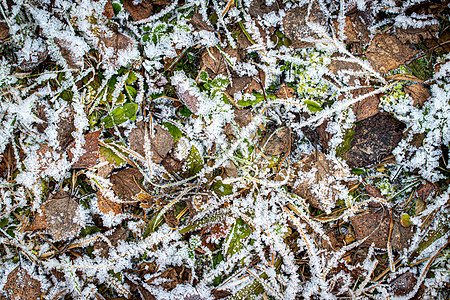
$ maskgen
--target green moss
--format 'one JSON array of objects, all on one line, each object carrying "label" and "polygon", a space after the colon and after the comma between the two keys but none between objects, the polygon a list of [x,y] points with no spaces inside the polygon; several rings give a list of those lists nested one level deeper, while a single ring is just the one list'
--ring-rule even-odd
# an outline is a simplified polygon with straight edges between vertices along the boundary
[{"label": "green moss", "polygon": [[340,157],[344,158],[345,153],[350,149],[352,140],[353,140],[355,132],[353,128],[352,129],[348,129],[345,134],[343,142],[336,148],[336,154]]}]

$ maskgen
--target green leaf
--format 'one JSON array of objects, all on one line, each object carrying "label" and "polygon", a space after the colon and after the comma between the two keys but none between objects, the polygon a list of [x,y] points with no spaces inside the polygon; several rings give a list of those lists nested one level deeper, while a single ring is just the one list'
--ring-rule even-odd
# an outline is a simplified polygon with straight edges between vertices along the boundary
[{"label": "green leaf", "polygon": [[231,184],[225,184],[221,181],[215,181],[211,186],[211,190],[212,190],[219,196],[229,195],[233,193],[232,192],[233,188]]},{"label": "green leaf", "polygon": [[351,171],[351,173],[356,175],[360,175],[366,172],[364,171],[366,170],[359,168],[353,168]]},{"label": "green leaf", "polygon": [[216,88],[223,89],[227,87],[229,83],[229,80],[226,78],[219,76],[217,76],[211,83],[212,86]]},{"label": "green leaf", "polygon": [[229,233],[226,240],[225,245],[228,245],[228,248],[226,250],[226,254],[229,255],[233,255],[241,250],[244,245],[243,242],[251,233],[251,228],[240,218],[238,218]]},{"label": "green leaf", "polygon": [[192,115],[192,112],[185,106],[181,106],[178,111],[180,115],[185,117],[188,118]]},{"label": "green leaf", "polygon": [[138,107],[138,105],[134,103],[126,103],[122,106],[118,107],[111,112],[110,114],[105,117],[102,121],[106,129],[109,128],[114,127],[114,124],[118,125],[125,122],[125,121],[130,120],[134,121],[136,119],[136,115]]},{"label": "green leaf", "polygon": [[203,158],[198,150],[195,146],[192,146],[189,154],[186,160],[186,164],[189,171],[189,176],[193,176],[198,173],[202,169],[204,165],[204,161]]},{"label": "green leaf", "polygon": [[135,88],[131,86],[127,85],[125,85],[125,87],[128,93],[132,99],[135,99],[137,94],[137,92]]},{"label": "green leaf", "polygon": [[113,3],[112,6],[113,6],[114,14],[116,15],[120,12],[122,8],[120,4],[118,3]]},{"label": "green leaf", "polygon": [[162,122],[162,125],[166,128],[173,138],[175,143],[176,142],[182,137],[182,131],[176,126],[171,123],[167,122]]},{"label": "green leaf", "polygon": [[319,103],[313,100],[306,100],[305,99],[304,104],[306,104],[308,109],[313,113],[315,113],[322,110],[322,108]]},{"label": "green leaf", "polygon": [[0,228],[2,228],[6,226],[7,224],[8,226],[9,220],[9,219],[5,217],[5,218],[0,219]]},{"label": "green leaf", "polygon": [[132,84],[136,81],[137,77],[134,71],[130,71],[130,72],[126,81],[127,84]]},{"label": "green leaf", "polygon": [[246,106],[251,106],[259,103],[264,100],[264,96],[262,94],[258,93],[254,93],[252,94],[256,97],[254,99],[246,100],[242,100],[242,99],[237,101],[238,104],[245,107]]},{"label": "green leaf", "polygon": [[[111,149],[107,147],[100,145],[99,148],[100,154],[110,163],[118,167],[119,167],[123,166],[126,162]],[[116,150],[120,152],[120,150],[116,149]],[[113,147],[115,146],[110,146]]]},{"label": "green leaf", "polygon": [[207,72],[203,70],[199,73],[199,80],[200,82],[204,82],[204,83],[208,82],[209,78],[209,76]]}]

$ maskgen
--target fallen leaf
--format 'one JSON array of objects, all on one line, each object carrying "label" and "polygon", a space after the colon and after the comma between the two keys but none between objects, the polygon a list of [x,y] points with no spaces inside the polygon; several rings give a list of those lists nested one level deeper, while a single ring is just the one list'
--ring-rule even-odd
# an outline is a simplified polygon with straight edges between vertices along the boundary
[{"label": "fallen leaf", "polygon": [[[320,37],[310,29],[306,23],[306,20],[308,8],[308,3],[307,5],[299,6],[289,10],[286,13],[286,15],[283,19],[283,23],[282,25],[284,34],[292,41],[294,48],[300,48],[311,47],[315,45],[314,42],[305,41],[305,39],[311,38],[316,39]],[[317,1],[315,0],[311,7],[311,13],[309,17],[309,22],[317,23],[325,27],[327,27],[328,20],[327,20],[326,16],[321,9]]]},{"label": "fallen leaf", "polygon": [[107,0],[105,4],[104,9],[103,15],[109,20],[111,20],[114,15],[114,11],[113,6],[111,2],[111,0]]},{"label": "fallen leaf", "polygon": [[20,61],[19,66],[18,64],[19,69],[26,72],[31,71],[34,69],[47,59],[47,58],[49,54],[48,50],[44,47],[35,47],[27,56],[27,58]]},{"label": "fallen leaf", "polygon": [[[110,230],[103,234],[109,241],[112,247],[115,248],[118,246],[120,241],[124,241],[125,242],[127,238],[127,233],[122,227],[118,227]],[[107,258],[109,257],[110,246],[109,245],[102,237],[99,237],[95,242],[93,246],[95,251],[97,250],[100,256],[100,257]]]},{"label": "fallen leaf", "polygon": [[357,63],[343,60],[344,58],[340,56],[334,54],[331,58],[331,63],[327,67],[330,71],[335,77],[335,79],[347,85],[353,86],[357,85],[357,80],[361,77],[362,70],[361,66]]},{"label": "fallen leaf", "polygon": [[163,215],[166,223],[169,227],[173,228],[177,228],[177,227],[180,223],[180,222],[176,217],[172,211],[169,211]]},{"label": "fallen leaf", "polygon": [[[139,21],[147,18],[152,14],[153,8],[152,1],[139,1],[139,2],[132,0],[124,0],[123,2],[123,6],[125,10],[127,10],[130,14],[134,21]],[[137,5],[133,4],[135,3],[139,3]]]},{"label": "fallen leaf", "polygon": [[77,215],[78,209],[78,203],[71,198],[66,192],[59,192],[41,206],[44,213],[48,230],[49,230],[52,235],[54,241],[66,240],[75,236],[79,232],[82,227],[80,223],[83,220],[78,220]]},{"label": "fallen leaf", "polygon": [[295,96],[296,93],[294,89],[285,85],[282,85],[280,89],[276,94],[277,97],[283,99],[291,98]]},{"label": "fallen leaf", "polygon": [[269,155],[279,155],[283,153],[287,153],[290,149],[289,150],[290,144],[290,132],[289,128],[285,127],[277,130],[273,135],[274,131],[266,131],[260,143],[260,148],[263,149],[264,154]]},{"label": "fallen leaf", "polygon": [[9,33],[9,27],[7,23],[3,21],[1,22],[0,23],[0,41],[2,41],[8,38],[10,34]]},{"label": "fallen leaf", "polygon": [[198,114],[199,104],[199,100],[198,96],[194,94],[191,90],[187,89],[185,89],[183,85],[181,83],[179,84],[174,84],[173,86],[175,90],[177,96],[186,107],[194,114]]},{"label": "fallen leaf", "polygon": [[410,85],[404,87],[404,91],[412,98],[414,102],[413,103],[414,106],[423,106],[424,104],[430,97],[431,96],[429,90],[421,83],[418,83]]},{"label": "fallen leaf", "polygon": [[112,32],[112,34],[110,35],[105,34],[105,36],[101,37],[99,41],[99,47],[101,54],[105,57],[108,64],[112,66],[119,66],[119,60],[122,55],[126,55],[126,52],[130,51],[134,48],[134,44],[131,38],[121,33],[117,32]]},{"label": "fallen leaf", "polygon": [[[352,225],[354,229],[357,241],[360,241],[365,238],[368,237],[361,246],[369,247],[374,242],[375,247],[381,249],[387,249],[387,243],[389,238],[390,222],[390,215],[388,210],[380,209],[376,210],[363,213],[356,216],[352,221]],[[401,226],[399,217],[394,216],[393,220],[394,220],[392,233],[390,242],[393,249],[395,250],[400,251],[409,246],[409,240],[413,234],[413,227],[408,227],[408,228]]]},{"label": "fallen leaf", "polygon": [[207,23],[203,19],[203,15],[199,13],[195,13],[191,18],[189,22],[190,22],[195,29],[200,30],[204,30],[213,32],[214,30],[212,26]]},{"label": "fallen leaf", "polygon": [[275,0],[270,3],[272,3],[271,5],[267,5],[265,0],[253,0],[248,8],[248,13],[249,13],[251,17],[256,18],[260,17],[263,18],[265,14],[267,14],[273,11],[277,11],[279,7],[278,6]]},{"label": "fallen leaf", "polygon": [[[85,142],[82,148],[85,150],[84,154],[75,162],[72,164],[72,168],[76,169],[85,168],[89,168],[94,166],[98,164],[99,154],[99,142],[98,140],[102,130],[99,130],[94,132],[89,133],[84,136]],[[75,141],[70,144],[68,148],[68,152],[69,160],[72,161],[74,156],[71,150],[75,147]]]},{"label": "fallen leaf", "polygon": [[9,179],[10,177],[15,171],[17,169],[16,164],[16,160],[12,143],[8,143],[10,144],[7,144],[4,151],[0,155],[0,178]]},{"label": "fallen leaf", "polygon": [[386,34],[377,34],[373,39],[365,53],[365,54],[375,71],[383,73],[387,73],[389,70],[398,68],[401,65],[406,63],[413,58],[417,54],[421,52],[416,50],[415,50],[404,44],[399,41],[394,35]]},{"label": "fallen leaf", "polygon": [[84,63],[84,53],[80,52],[78,52],[76,46],[71,40],[67,39],[63,39],[55,37],[53,40],[57,47],[59,48],[61,55],[66,62],[68,67],[71,69],[79,69],[83,67]]},{"label": "fallen leaf", "polygon": [[435,187],[432,183],[428,181],[424,181],[421,186],[417,189],[417,194],[420,199],[424,201],[428,199],[428,197],[432,196],[433,195],[435,191]]},{"label": "fallen leaf", "polygon": [[168,172],[172,173],[176,173],[180,172],[183,168],[184,164],[183,162],[175,158],[170,154],[169,153],[161,162],[161,163]]},{"label": "fallen leaf", "polygon": [[183,265],[184,266],[176,266],[167,269],[162,272],[159,276],[153,277],[147,280],[146,283],[152,285],[154,280],[159,279],[167,279],[163,281],[157,280],[158,284],[157,285],[169,291],[175,288],[179,284],[181,284],[185,282],[189,282],[191,275],[191,269],[187,268]]},{"label": "fallen leaf", "polygon": [[[173,138],[169,132],[169,131],[156,124],[155,129],[154,137],[152,139],[149,132],[148,134],[150,141],[150,150],[152,153],[152,161],[155,163],[160,163],[167,155],[173,146]],[[132,129],[129,135],[130,148],[138,153],[143,157],[145,157],[144,145],[145,143],[145,128],[143,122],[136,123],[137,127]]]},{"label": "fallen leaf", "polygon": [[392,292],[393,292],[395,296],[405,296],[414,289],[415,286],[417,282],[417,276],[408,271],[406,271],[406,272],[398,276],[389,283],[389,287]]},{"label": "fallen leaf", "polygon": [[141,188],[140,187],[139,182],[143,180],[144,178],[140,171],[136,169],[132,168],[128,168],[115,173],[110,177],[110,181],[113,185],[112,188],[116,196],[121,199],[127,201],[133,201],[135,196],[141,192]]},{"label": "fallen leaf", "polygon": [[[379,105],[380,101],[378,95],[373,95],[362,100],[358,102],[353,105],[353,110],[356,117],[356,122],[358,122],[373,116],[380,112]],[[356,98],[374,91],[374,88],[370,87],[362,88],[351,91],[353,98]]]},{"label": "fallen leaf", "polygon": [[104,213],[102,214],[107,214],[112,213],[113,215],[117,215],[122,213],[122,204],[120,203],[114,202],[111,200],[105,197],[100,190],[96,192],[97,198],[97,206],[100,212]]},{"label": "fallen leaf", "polygon": [[380,190],[377,188],[369,184],[366,184],[365,187],[366,190],[369,195],[376,198],[384,198],[386,197],[382,195]]},{"label": "fallen leaf", "polygon": [[401,27],[395,28],[396,36],[402,43],[406,43],[417,44],[424,40],[433,39],[437,38],[438,29],[438,25],[430,25],[420,28],[408,27],[405,29]]},{"label": "fallen leaf", "polygon": [[[335,205],[335,195],[340,192],[334,188],[341,178],[344,171],[343,166],[337,165],[333,162],[328,160],[326,156],[319,151],[315,151],[298,163],[298,169],[296,177],[296,180],[293,185],[293,192],[303,198],[313,207],[326,211],[334,207]],[[318,186],[321,190],[317,190]],[[316,190],[313,189],[315,186]]]},{"label": "fallen leaf", "polygon": [[390,154],[402,138],[402,132],[405,127],[405,124],[399,121],[389,114],[387,113],[378,113],[376,115],[366,119],[356,126],[353,140],[351,141],[350,148],[345,154],[345,158],[350,167],[365,167],[377,163]]},{"label": "fallen leaf", "polygon": [[[346,16],[345,19],[344,32],[346,37],[345,40],[348,43],[358,43],[365,44],[370,41],[370,33],[368,29],[366,13],[365,12],[357,11],[357,12]],[[339,24],[336,19],[333,21],[335,32],[338,32],[339,28]]]},{"label": "fallen leaf", "polygon": [[17,266],[14,270],[9,273],[7,277],[6,283],[3,289],[9,297],[13,300],[35,300],[41,297],[41,283],[36,279],[31,276],[26,269],[22,268],[21,266]]}]

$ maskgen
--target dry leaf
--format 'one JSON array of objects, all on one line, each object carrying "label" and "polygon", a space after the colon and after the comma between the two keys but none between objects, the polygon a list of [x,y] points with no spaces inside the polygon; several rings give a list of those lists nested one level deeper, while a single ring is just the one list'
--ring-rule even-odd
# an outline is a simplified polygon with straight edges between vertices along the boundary
[{"label": "dry leaf", "polygon": [[200,30],[204,30],[213,32],[214,31],[213,27],[212,27],[206,23],[203,19],[203,18],[202,14],[198,13],[195,13],[191,18],[189,22],[191,23],[194,28],[195,29]]},{"label": "dry leaf", "polygon": [[438,29],[438,25],[429,25],[422,28],[418,28],[408,27],[406,29],[402,28],[396,28],[396,36],[402,43],[406,43],[417,44],[424,40],[433,39],[437,38]]},{"label": "dry leaf", "polygon": [[138,5],[134,5],[135,0],[124,0],[123,2],[123,6],[125,10],[127,10],[130,14],[134,21],[139,21],[148,18],[152,13],[153,8],[152,1],[140,1]]},{"label": "dry leaf", "polygon": [[104,196],[103,195],[101,191],[100,190],[96,192],[97,196],[97,206],[100,212],[104,213],[102,214],[107,214],[111,213],[114,215],[121,214],[122,212],[122,204],[120,203],[114,202]]},{"label": "dry leaf", "polygon": [[[356,117],[356,122],[358,122],[373,116],[380,112],[379,106],[379,98],[376,94],[366,98],[358,102],[353,105],[353,110]],[[362,88],[354,90],[351,92],[354,98],[367,94],[374,91],[374,88],[370,87]]]},{"label": "dry leaf", "polygon": [[104,9],[103,15],[109,20],[111,20],[114,15],[114,10],[112,5],[111,0],[107,0],[105,4]]},{"label": "dry leaf", "polygon": [[59,192],[50,200],[43,204],[42,208],[46,220],[47,228],[51,233],[54,241],[66,240],[75,236],[80,230],[82,226],[79,222],[83,221],[77,219],[78,208],[78,203],[72,199],[66,192]]},{"label": "dry leaf", "polygon": [[[303,6],[288,10],[285,17],[283,19],[283,23],[282,25],[284,34],[292,41],[294,48],[302,48],[315,46],[313,42],[304,41],[304,39],[311,38],[317,39],[320,37],[315,33],[307,26],[306,21],[307,13],[308,9],[308,5],[303,5]],[[309,21],[314,23],[318,23],[326,28],[328,22],[325,15],[318,4],[318,1],[315,0],[312,5],[311,9],[311,13],[309,17]]]},{"label": "dry leaf", "polygon": [[116,196],[120,199],[127,201],[133,201],[135,196],[141,192],[140,184],[138,183],[144,179],[143,175],[137,169],[129,168],[130,169],[125,169],[118,172],[110,176],[110,181],[113,185],[112,188]]},{"label": "dry leaf", "polygon": [[390,290],[392,291],[395,296],[406,296],[407,294],[413,290],[417,282],[417,276],[408,271],[406,271],[406,272],[400,275],[396,278],[391,281],[389,285]]},{"label": "dry leaf", "polygon": [[0,21],[0,41],[2,41],[8,38],[9,36],[9,27],[6,22],[2,21],[1,23]]},{"label": "dry leaf", "polygon": [[290,144],[290,132],[289,128],[285,127],[278,130],[273,135],[274,131],[266,131],[260,143],[260,148],[263,149],[264,154],[269,155],[279,155],[283,153],[287,153],[290,149],[289,150]]},{"label": "dry leaf", "polygon": [[352,167],[363,167],[371,165],[381,161],[384,157],[388,156],[397,145],[402,137],[402,132],[405,127],[405,124],[399,121],[389,114],[387,113],[377,113],[379,114],[366,119],[356,126],[355,133],[349,149],[345,155],[348,164]]},{"label": "dry leaf", "polygon": [[[360,241],[365,238],[368,237],[362,245],[368,247],[374,242],[376,248],[383,249],[387,249],[387,244],[389,236],[390,224],[390,215],[388,210],[379,209],[376,211],[372,211],[360,214],[353,219],[352,223],[357,240]],[[390,242],[393,249],[399,251],[409,246],[408,240],[413,236],[412,226],[408,228],[401,226],[399,217],[394,217],[394,223]]]},{"label": "dry leaf", "polygon": [[424,201],[428,199],[428,197],[429,197],[434,194],[435,190],[435,186],[430,182],[428,181],[424,181],[421,186],[417,189],[417,194],[420,199]]},{"label": "dry leaf", "polygon": [[41,297],[41,284],[38,280],[33,278],[25,269],[18,265],[14,270],[9,273],[7,279],[6,283],[3,289],[8,295],[12,300],[35,300]]},{"label": "dry leaf", "polygon": [[[94,166],[98,164],[99,154],[99,142],[98,140],[102,130],[100,130],[87,134],[83,137],[85,138],[85,142],[82,148],[86,151],[72,166],[73,169],[82,168],[89,168]],[[68,152],[69,160],[72,161],[74,156],[71,149],[75,147],[75,142],[72,142],[68,148]]]},{"label": "dry leaf", "polygon": [[133,40],[129,37],[121,33],[117,32],[112,32],[112,35],[107,35],[107,37],[101,37],[99,43],[99,47],[101,54],[107,58],[107,63],[112,66],[119,66],[119,60],[122,55],[126,55],[125,51],[126,52],[131,51],[134,47]]},{"label": "dry leaf", "polygon": [[285,99],[294,97],[296,93],[294,89],[285,85],[282,85],[280,89],[276,94],[277,97],[280,98]]},{"label": "dry leaf", "polygon": [[[150,150],[152,153],[152,161],[155,163],[160,163],[167,155],[173,146],[173,138],[167,130],[156,124],[155,129],[154,137],[152,139],[149,132],[148,134],[150,141]],[[143,122],[138,122],[136,128],[133,128],[129,135],[130,148],[138,153],[145,158],[144,143],[145,145],[145,128]]]},{"label": "dry leaf", "polygon": [[198,114],[199,104],[199,100],[197,95],[193,94],[191,90],[187,89],[185,89],[180,83],[178,84],[173,84],[177,97],[180,99],[183,104],[185,104],[188,109],[194,114]]},{"label": "dry leaf", "polygon": [[421,83],[417,83],[415,84],[409,85],[404,87],[404,91],[412,98],[414,102],[413,103],[414,106],[423,106],[430,96],[431,96],[429,90]]},{"label": "dry leaf", "polygon": [[53,40],[56,45],[59,49],[62,57],[63,57],[66,62],[68,67],[71,69],[79,69],[83,67],[84,63],[84,53],[80,52],[74,51],[76,45],[74,45],[72,41],[68,40],[66,40],[55,37]]},{"label": "dry leaf", "polygon": [[[120,240],[121,241],[126,241],[127,237],[127,232],[121,227],[120,227],[110,230],[103,234],[109,241],[112,246],[112,247],[116,248],[118,245]],[[110,245],[102,238],[101,237],[96,240],[96,241],[93,246],[94,247],[94,251],[99,249],[99,255],[104,258],[108,258],[109,256]]]},{"label": "dry leaf", "polygon": [[401,65],[406,63],[413,58],[417,54],[421,52],[416,50],[415,50],[404,44],[399,41],[395,36],[388,34],[377,34],[372,41],[365,53],[367,58],[376,72],[387,73],[389,70],[398,68]]},{"label": "dry leaf", "polygon": [[[324,154],[319,151],[315,151],[298,163],[298,168],[299,166],[296,183],[294,183],[293,192],[306,200],[311,206],[325,211],[334,207],[335,205],[335,197],[338,192],[334,187],[338,182],[338,178],[342,177],[343,171],[343,167],[328,160]],[[312,188],[320,186],[321,191],[314,191]],[[313,172],[313,176],[308,176],[308,175]]]}]

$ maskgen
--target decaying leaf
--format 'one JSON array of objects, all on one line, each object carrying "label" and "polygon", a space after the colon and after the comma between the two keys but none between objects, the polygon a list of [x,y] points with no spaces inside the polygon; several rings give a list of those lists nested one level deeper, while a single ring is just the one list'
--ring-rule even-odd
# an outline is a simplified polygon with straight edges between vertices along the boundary
[{"label": "decaying leaf", "polygon": [[[146,283],[151,285],[154,284],[153,281],[157,280],[158,284],[157,285],[162,287],[167,290],[171,290],[175,288],[179,283],[189,282],[191,275],[191,269],[187,268],[183,265],[184,266],[175,266],[171,268],[165,270],[158,276],[153,277],[147,280]],[[162,282],[156,279],[167,279]]]},{"label": "decaying leaf", "polygon": [[[110,230],[103,234],[105,238],[107,238],[113,248],[117,247],[120,241],[126,241],[127,237],[127,233],[122,227],[118,227]],[[94,247],[94,251],[98,251],[99,255],[104,258],[108,258],[110,249],[109,243],[108,243],[101,237],[96,240],[96,241],[93,246]]]},{"label": "decaying leaf", "polygon": [[101,38],[99,42],[99,46],[101,54],[105,57],[107,62],[109,65],[119,67],[119,60],[122,55],[126,55],[126,52],[131,52],[134,47],[133,40],[129,37],[121,33],[117,32],[113,32],[109,35],[106,35]]},{"label": "decaying leaf", "polygon": [[213,32],[214,31],[213,27],[204,21],[203,18],[202,14],[198,13],[196,13],[191,17],[190,22],[196,30],[204,30]]},{"label": "decaying leaf", "polygon": [[333,75],[335,75],[336,80],[340,81],[345,84],[352,86],[357,85],[357,80],[362,81],[362,77],[360,80],[359,78],[363,73],[360,65],[354,62],[345,61],[343,56],[332,55],[331,63],[327,67]]},{"label": "decaying leaf", "polygon": [[[167,155],[173,146],[173,138],[169,132],[169,131],[158,125],[155,128],[155,133],[152,139],[149,132],[148,134],[150,141],[150,150],[152,153],[152,161],[155,163],[160,163]],[[130,148],[138,153],[143,157],[145,157],[144,145],[145,143],[145,128],[143,122],[138,122],[136,128],[133,128],[129,135]]]},{"label": "decaying leaf", "polygon": [[111,20],[114,15],[114,11],[113,6],[111,2],[111,0],[107,0],[105,4],[104,9],[103,15],[109,20]]},{"label": "decaying leaf", "polygon": [[111,213],[114,215],[121,214],[122,212],[122,204],[113,201],[104,196],[101,191],[97,191],[97,204],[99,211],[105,214],[107,214]]},{"label": "decaying leaf", "polygon": [[173,86],[178,97],[181,101],[193,114],[198,114],[199,104],[199,100],[198,96],[194,94],[191,90],[187,89],[186,90],[182,84],[175,84]]},{"label": "decaying leaf", "polygon": [[424,201],[428,199],[428,197],[432,196],[433,195],[435,191],[435,187],[432,183],[428,181],[424,181],[422,185],[417,189],[417,193],[418,197]]},{"label": "decaying leaf", "polygon": [[396,36],[402,43],[406,43],[417,44],[424,40],[433,39],[437,37],[438,25],[429,25],[422,28],[407,27],[406,29],[401,27],[396,29]]},{"label": "decaying leaf", "polygon": [[82,227],[82,220],[78,216],[78,209],[79,211],[78,203],[74,200],[65,192],[59,192],[49,200],[43,204],[42,209],[44,213],[47,227],[55,241],[65,240],[71,238],[77,234]]},{"label": "decaying leaf", "polygon": [[[314,46],[314,42],[305,41],[305,39],[311,39],[309,38],[317,39],[320,37],[310,29],[307,24],[307,20],[308,4],[301,6],[291,9],[286,12],[286,15],[283,19],[283,30],[285,34],[292,42],[295,48],[302,48]],[[326,27],[328,22],[326,16],[321,9],[318,3],[318,1],[314,0],[311,9],[311,13],[309,17],[309,22],[317,23],[321,25]]]},{"label": "decaying leaf", "polygon": [[[153,8],[152,1],[142,1],[136,2],[132,0],[124,0],[123,2],[123,6],[125,10],[127,10],[130,14],[134,21],[139,21],[147,18],[151,15]],[[134,4],[137,3],[139,4]]]},{"label": "decaying leaf", "polygon": [[280,98],[285,99],[294,97],[296,93],[294,89],[285,85],[284,84],[276,94],[277,97]]},{"label": "decaying leaf", "polygon": [[[367,16],[369,13],[358,11],[357,12],[346,16],[344,25],[345,41],[348,43],[358,43],[365,44],[369,42],[369,38],[370,34],[367,24],[368,23]],[[336,18],[333,22],[334,24],[335,32],[339,32],[339,24]]]},{"label": "decaying leaf", "polygon": [[386,34],[377,34],[372,41],[365,53],[367,58],[376,72],[387,73],[389,70],[398,68],[400,65],[404,64],[413,58],[419,51],[415,50],[404,44],[399,41],[394,35]]},{"label": "decaying leaf", "polygon": [[287,153],[289,151],[291,135],[290,137],[290,129],[286,127],[276,130],[276,132],[272,131],[267,131],[264,135],[260,143],[260,148],[263,149],[264,154],[269,155],[279,155],[283,153]]},{"label": "decaying leaf", "polygon": [[[358,122],[373,116],[379,113],[379,99],[378,95],[373,95],[358,102],[353,105],[353,110],[355,114],[356,118],[356,122]],[[356,98],[369,93],[375,89],[369,86],[368,88],[364,88],[352,90],[352,94],[354,98]]]},{"label": "decaying leaf", "polygon": [[120,199],[127,201],[133,201],[135,196],[141,192],[140,183],[144,178],[140,171],[136,169],[132,168],[128,168],[115,173],[110,177],[110,181],[113,185],[112,188],[116,196]]},{"label": "decaying leaf", "polygon": [[387,113],[378,113],[376,115],[366,119],[356,126],[354,136],[349,149],[345,155],[348,164],[352,167],[362,167],[371,165],[381,161],[384,157],[388,156],[397,145],[402,137],[402,132],[405,127],[405,124],[399,121],[389,114]]},{"label": "decaying leaf", "polygon": [[392,291],[395,296],[405,296],[414,289],[415,285],[416,285],[417,281],[416,275],[408,271],[400,275],[391,281],[389,286],[391,291]]},{"label": "decaying leaf", "polygon": [[12,300],[35,300],[40,298],[41,292],[41,283],[36,279],[31,276],[26,269],[22,268],[21,266],[17,266],[10,274],[9,272],[6,283],[3,289]]},{"label": "decaying leaf", "polygon": [[313,207],[327,211],[335,206],[335,196],[339,191],[335,188],[343,174],[344,170],[343,166],[334,163],[328,160],[324,154],[318,151],[315,151],[298,163],[298,172],[293,187],[293,192],[303,198]]},{"label": "decaying leaf", "polygon": [[73,44],[73,42],[67,39],[63,39],[55,37],[54,41],[56,45],[59,49],[62,56],[66,62],[68,67],[71,69],[78,69],[82,68],[84,63],[84,59],[83,57],[84,53],[77,51],[76,45]]},{"label": "decaying leaf", "polygon": [[[98,162],[99,154],[99,142],[98,140],[102,130],[100,130],[87,134],[83,137],[85,138],[85,142],[82,148],[86,151],[77,161],[73,163],[72,168],[76,169],[83,168],[87,168],[95,166]],[[72,142],[68,148],[68,152],[69,160],[72,161],[74,156],[71,150],[75,147],[75,142]]]},{"label": "decaying leaf", "polygon": [[0,23],[0,41],[2,41],[9,37],[9,27],[7,23],[3,21],[1,22]]},{"label": "decaying leaf", "polygon": [[429,91],[422,83],[414,83],[416,84],[409,85],[404,87],[404,91],[412,98],[414,102],[413,103],[414,106],[423,106],[430,96],[430,92]]},{"label": "decaying leaf", "polygon": [[[388,210],[380,208],[375,210],[363,213],[357,216],[351,221],[355,232],[356,238],[359,241],[367,237],[366,241],[361,245],[368,247],[374,242],[376,248],[383,249],[387,249],[387,245],[389,238],[389,234],[391,218]],[[390,242],[391,245],[394,250],[400,251],[409,246],[409,240],[413,234],[413,226],[409,227],[401,226],[400,218],[395,216],[393,218],[394,222]]]}]

